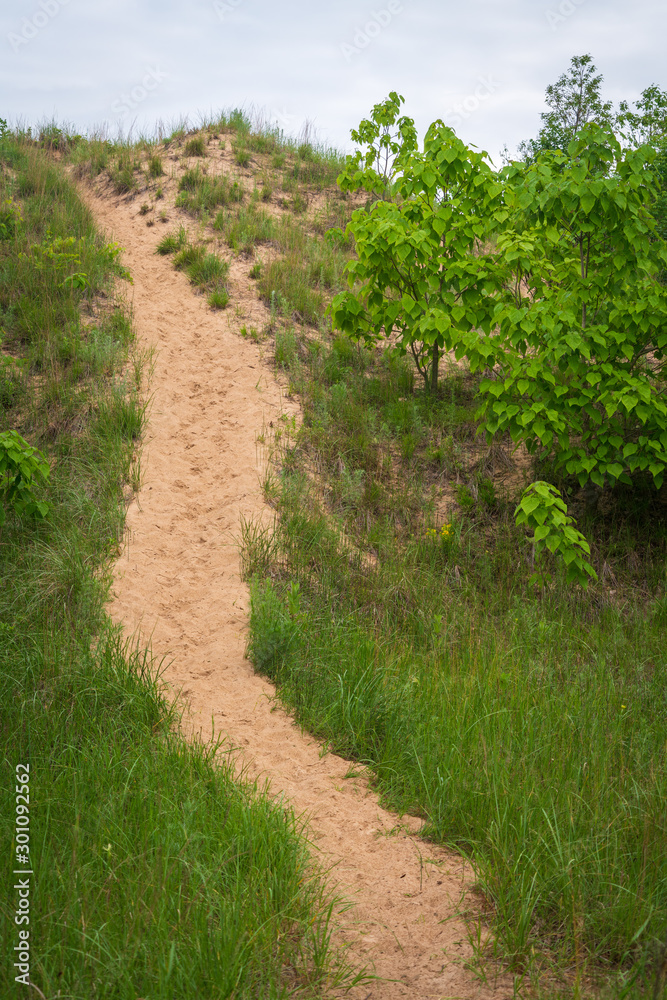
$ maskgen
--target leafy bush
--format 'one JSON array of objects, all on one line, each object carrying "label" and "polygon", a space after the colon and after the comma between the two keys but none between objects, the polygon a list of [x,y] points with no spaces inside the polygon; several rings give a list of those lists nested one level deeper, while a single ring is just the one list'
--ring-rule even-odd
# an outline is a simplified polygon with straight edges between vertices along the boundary
[{"label": "leafy bush", "polygon": [[[43,454],[37,449],[31,446],[14,430],[0,432],[0,495],[5,503],[11,506],[16,513],[39,519],[45,518],[49,511],[49,504],[36,498],[34,491],[35,481],[46,481],[49,476],[49,466]],[[6,516],[5,506],[0,506],[0,526],[4,523]]]},{"label": "leafy bush", "polygon": [[624,152],[611,132],[591,124],[568,147],[568,153],[541,153],[534,165],[512,164],[505,172],[507,206],[512,210],[511,227],[498,237],[498,250],[509,269],[512,294],[495,312],[499,330],[470,346],[471,367],[493,367],[494,375],[480,383],[485,399],[481,412],[488,435],[509,432],[515,441],[523,440],[530,451],[553,452],[556,468],[601,486],[605,481],[630,483],[633,472],[648,472],[660,488],[667,465],[667,387],[664,364],[667,353],[667,291],[657,279],[667,264],[667,246],[655,233],[655,222],[649,210],[657,189],[649,165],[654,155],[649,146]]},{"label": "leafy bush", "polygon": [[[533,542],[535,556],[538,560],[545,550],[562,558],[567,568],[567,581],[578,583],[586,589],[590,578],[597,580],[597,575],[585,556],[590,555],[590,547],[584,537],[574,526],[573,519],[567,515],[567,507],[557,489],[547,482],[539,481],[530,485],[524,492],[515,513],[515,522],[533,529]],[[543,582],[547,574],[541,567],[531,578],[531,582]]]},{"label": "leafy bush", "polygon": [[23,219],[21,207],[10,198],[4,200],[0,206],[0,240],[9,239],[15,235],[22,223]]}]

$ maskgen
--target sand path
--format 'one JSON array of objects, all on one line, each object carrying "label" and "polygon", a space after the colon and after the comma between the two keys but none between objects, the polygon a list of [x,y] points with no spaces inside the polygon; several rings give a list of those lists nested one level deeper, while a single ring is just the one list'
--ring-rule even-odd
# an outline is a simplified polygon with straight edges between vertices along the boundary
[{"label": "sand path", "polygon": [[[357,905],[338,918],[339,940],[351,943],[351,957],[386,979],[354,990],[356,1000],[483,1000],[514,995],[507,979],[492,988],[480,985],[464,963],[472,957],[464,924],[455,912],[470,878],[459,857],[408,834],[421,822],[383,810],[363,778],[345,778],[350,762],[327,754],[275,704],[273,687],[254,673],[244,654],[249,596],[239,572],[239,518],[262,514],[256,434],[286,409],[282,391],[256,345],[237,334],[242,323],[262,328],[267,315],[247,277],[249,262],[235,261],[230,271],[232,307],[215,314],[167,259],[153,253],[166,228],[159,224],[148,228],[139,213],[139,203],[86,187],[82,192],[102,229],[125,248],[124,261],[135,281],[129,290],[140,344],[156,348],[150,416],[141,457],[142,489],[128,510],[128,540],[117,566],[111,614],[130,632],[151,640],[154,653],[171,661],[164,677],[189,702],[191,724],[207,738],[213,725],[240,748],[250,772],[268,778],[274,794],[283,794],[298,813],[308,815],[316,859],[333,872],[339,891]],[[476,906],[470,895],[465,906]]]}]

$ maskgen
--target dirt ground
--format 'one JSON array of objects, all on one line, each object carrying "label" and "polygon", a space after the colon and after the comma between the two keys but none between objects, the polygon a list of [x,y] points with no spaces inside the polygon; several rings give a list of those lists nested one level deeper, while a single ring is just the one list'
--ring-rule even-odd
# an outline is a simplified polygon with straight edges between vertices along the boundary
[{"label": "dirt ground", "polygon": [[[351,763],[329,753],[297,727],[277,703],[273,686],[255,674],[244,654],[249,597],[239,566],[240,517],[273,517],[263,503],[259,482],[263,458],[256,439],[264,426],[297,408],[262,357],[262,347],[238,334],[243,324],[261,329],[269,317],[248,277],[251,261],[233,260],[230,273],[231,306],[214,313],[167,259],[153,253],[167,227],[147,224],[139,212],[140,199],[121,198],[102,187],[82,186],[82,192],[100,227],[125,248],[124,261],[134,279],[128,290],[140,345],[155,348],[150,414],[141,456],[141,490],[129,505],[127,541],[116,568],[111,616],[167,660],[164,677],[187,704],[187,723],[206,740],[213,730],[228,737],[250,774],[269,780],[272,793],[307,818],[315,860],[330,872],[338,892],[356,905],[337,917],[336,941],[349,943],[351,960],[371,967],[380,978],[348,994],[356,1000],[487,1000],[513,997],[510,976],[484,985],[468,966],[474,955],[459,908],[474,914],[480,905],[471,889],[472,873],[459,856],[417,838],[420,820],[385,811],[362,775],[347,777]],[[172,208],[170,228],[182,221]]]}]

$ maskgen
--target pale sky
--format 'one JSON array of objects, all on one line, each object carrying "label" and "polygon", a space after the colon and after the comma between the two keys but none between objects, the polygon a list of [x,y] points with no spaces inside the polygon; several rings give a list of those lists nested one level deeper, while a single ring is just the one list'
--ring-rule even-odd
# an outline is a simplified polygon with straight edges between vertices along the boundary
[{"label": "pale sky", "polygon": [[3,0],[0,11],[0,117],[31,124],[54,118],[86,131],[106,124],[112,137],[120,130],[152,133],[159,119],[171,126],[185,116],[195,125],[200,115],[237,106],[260,113],[290,134],[298,134],[306,120],[315,125],[319,141],[350,150],[349,132],[393,89],[405,96],[404,112],[415,119],[421,131],[435,118],[443,118],[465,140],[496,155],[506,143],[511,150],[538,131],[546,86],[568,68],[571,56],[589,52],[604,78],[603,95],[612,101],[633,100],[652,82],[667,90],[667,5],[664,0],[473,0],[462,2],[427,0],[333,0],[323,5],[298,0],[64,0]]}]

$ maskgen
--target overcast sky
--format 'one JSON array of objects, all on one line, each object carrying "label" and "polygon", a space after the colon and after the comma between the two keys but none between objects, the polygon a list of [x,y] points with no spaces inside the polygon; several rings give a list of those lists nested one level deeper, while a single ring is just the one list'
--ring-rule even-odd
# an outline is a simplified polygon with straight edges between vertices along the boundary
[{"label": "overcast sky", "polygon": [[590,52],[604,79],[605,98],[634,100],[652,82],[667,90],[667,5],[664,0],[469,0],[455,3],[450,0],[332,0],[324,4],[293,0],[28,0],[3,0],[0,11],[0,117],[32,123],[54,118],[73,123],[80,132],[108,123],[112,136],[134,124],[135,131],[152,131],[158,119],[170,125],[185,115],[195,124],[199,114],[239,105],[262,113],[293,135],[308,121],[314,123],[320,140],[349,150],[349,133],[391,89],[405,95],[405,113],[415,118],[422,131],[435,118],[443,118],[463,139],[489,151],[494,158],[506,143],[512,151],[520,140],[534,136],[539,128],[545,87],[567,69],[571,56]]}]

